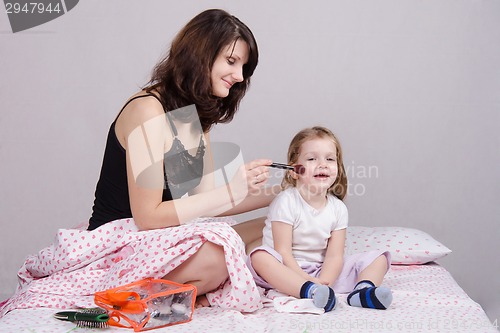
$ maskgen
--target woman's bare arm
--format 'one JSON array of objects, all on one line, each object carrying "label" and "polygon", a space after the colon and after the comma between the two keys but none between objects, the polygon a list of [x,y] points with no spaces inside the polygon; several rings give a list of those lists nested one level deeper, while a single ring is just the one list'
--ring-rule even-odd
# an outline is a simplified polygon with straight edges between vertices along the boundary
[{"label": "woman's bare arm", "polygon": [[[172,144],[172,134],[166,124],[163,108],[153,97],[136,100],[129,104],[117,121],[117,137],[120,132],[121,143],[126,150],[128,183],[130,202],[133,217],[138,227],[142,230],[154,229],[179,225],[201,216],[215,216],[228,213],[242,202],[239,211],[249,208],[262,206],[271,201],[270,197],[262,191],[268,177],[266,165],[271,164],[270,160],[257,160],[241,166],[229,184],[221,186],[183,198],[163,202],[162,197],[164,181],[163,170],[163,159],[164,153]],[[259,175],[259,182],[254,182],[255,175]],[[243,200],[249,196],[249,201]]]}]

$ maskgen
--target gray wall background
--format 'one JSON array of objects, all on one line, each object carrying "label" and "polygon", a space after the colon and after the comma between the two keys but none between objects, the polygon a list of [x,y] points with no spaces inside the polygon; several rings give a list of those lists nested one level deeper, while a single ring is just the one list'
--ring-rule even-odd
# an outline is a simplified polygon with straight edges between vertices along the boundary
[{"label": "gray wall background", "polygon": [[[263,157],[285,162],[288,143],[295,132],[306,126],[321,124],[334,130],[341,139],[351,185],[348,203],[351,225],[412,227],[426,231],[452,249],[453,253],[438,262],[448,269],[466,292],[486,310],[492,321],[500,316],[500,288],[498,251],[499,195],[500,53],[500,2],[455,0],[318,1],[313,3],[302,1],[164,1],[83,0],[69,13],[53,21],[22,33],[12,34],[5,13],[0,13],[0,217],[2,228],[0,235],[0,293],[7,297],[16,287],[16,273],[24,258],[51,243],[58,228],[73,226],[89,218],[108,127],[126,98],[146,82],[152,67],[166,50],[176,32],[192,17],[204,9],[215,7],[228,10],[250,26],[258,40],[261,57],[252,85],[233,123],[214,128],[212,140],[234,142],[241,145],[245,160]],[[266,213],[262,211],[241,219]]]}]

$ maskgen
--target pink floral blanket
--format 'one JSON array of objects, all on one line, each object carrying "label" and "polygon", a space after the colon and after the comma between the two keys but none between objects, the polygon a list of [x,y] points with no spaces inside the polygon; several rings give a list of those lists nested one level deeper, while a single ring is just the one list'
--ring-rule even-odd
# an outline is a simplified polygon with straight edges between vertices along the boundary
[{"label": "pink floral blanket", "polygon": [[223,247],[228,271],[230,277],[219,289],[206,295],[211,305],[243,312],[252,312],[262,308],[259,292],[245,263],[244,245],[239,236],[226,222],[208,221],[201,221],[177,227],[147,231],[138,231],[132,219],[124,219],[108,223],[93,231],[74,229],[60,229],[53,244],[28,257],[18,273],[19,285],[15,294],[0,308],[0,318],[12,309],[43,307],[58,308],[60,309],[95,306],[93,299],[95,292],[123,285],[149,277],[160,278],[180,265],[198,250],[204,242],[210,241]]}]

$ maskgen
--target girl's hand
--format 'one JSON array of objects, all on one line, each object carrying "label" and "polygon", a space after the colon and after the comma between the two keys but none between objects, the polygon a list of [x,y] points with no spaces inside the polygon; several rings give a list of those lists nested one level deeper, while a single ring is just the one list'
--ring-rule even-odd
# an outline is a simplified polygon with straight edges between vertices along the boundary
[{"label": "girl's hand", "polygon": [[258,159],[243,165],[240,167],[235,175],[228,185],[230,189],[235,206],[236,205],[249,195],[258,195],[267,182],[269,175],[268,167],[273,161],[266,159]]}]

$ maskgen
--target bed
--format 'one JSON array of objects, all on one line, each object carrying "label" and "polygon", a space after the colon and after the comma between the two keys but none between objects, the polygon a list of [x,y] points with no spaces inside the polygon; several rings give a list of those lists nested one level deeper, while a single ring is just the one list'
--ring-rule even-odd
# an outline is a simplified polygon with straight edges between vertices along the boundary
[{"label": "bed", "polygon": [[[191,322],[157,329],[153,332],[336,332],[478,332],[497,332],[495,325],[491,323],[480,305],[472,300],[456,282],[445,268],[436,263],[436,260],[450,253],[449,249],[426,233],[416,229],[396,227],[355,227],[349,227],[346,245],[346,253],[353,253],[369,249],[386,249],[391,252],[393,263],[383,283],[392,289],[394,298],[392,305],[388,310],[369,310],[347,306],[345,294],[338,295],[338,305],[334,311],[324,314],[300,313],[285,312],[274,303],[277,299],[273,300],[263,294],[264,307],[252,313],[247,313],[215,307],[196,309]],[[57,321],[51,316],[59,310],[48,308],[16,309],[6,314],[0,321],[0,332],[26,332],[35,333],[80,332],[101,331],[97,329],[76,328],[73,323]],[[103,332],[133,332],[129,329],[110,327]]]}]

